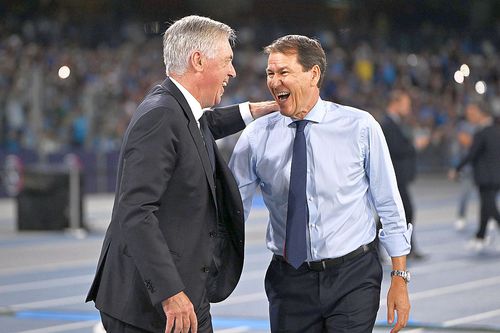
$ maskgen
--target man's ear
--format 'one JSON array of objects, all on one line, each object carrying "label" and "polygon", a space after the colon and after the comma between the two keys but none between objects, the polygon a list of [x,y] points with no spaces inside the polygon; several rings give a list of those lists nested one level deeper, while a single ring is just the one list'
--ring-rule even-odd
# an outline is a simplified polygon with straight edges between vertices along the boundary
[{"label": "man's ear", "polygon": [[192,53],[190,57],[190,61],[191,65],[195,70],[197,72],[203,71],[204,60],[202,55],[200,51],[196,51]]},{"label": "man's ear", "polygon": [[318,65],[314,65],[311,69],[311,86],[317,86],[321,76],[321,71]]}]

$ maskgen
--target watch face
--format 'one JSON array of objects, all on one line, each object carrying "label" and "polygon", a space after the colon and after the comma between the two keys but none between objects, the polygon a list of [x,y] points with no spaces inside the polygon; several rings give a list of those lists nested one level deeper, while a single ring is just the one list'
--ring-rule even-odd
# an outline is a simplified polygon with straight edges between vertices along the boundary
[{"label": "watch face", "polygon": [[406,278],[405,278],[407,282],[410,282],[411,276],[410,272],[408,270],[406,273]]}]

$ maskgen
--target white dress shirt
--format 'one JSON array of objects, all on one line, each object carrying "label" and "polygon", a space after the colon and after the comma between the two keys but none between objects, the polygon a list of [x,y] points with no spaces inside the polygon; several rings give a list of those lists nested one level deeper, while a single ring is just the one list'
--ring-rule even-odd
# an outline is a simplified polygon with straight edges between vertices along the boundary
[{"label": "white dress shirt", "polygon": [[[307,239],[309,252],[308,261],[339,257],[373,241],[376,235],[375,210],[380,217],[383,227],[379,234],[381,243],[392,257],[404,255],[409,252],[412,227],[406,224],[404,211],[387,145],[380,126],[370,114],[364,111],[319,99],[314,107],[305,118],[310,121],[305,128],[307,147],[307,192],[309,215]],[[259,186],[269,213],[269,221],[267,233],[267,246],[274,254],[283,255],[285,236],[290,170],[295,127],[289,125],[294,121],[277,112],[252,122],[243,132],[236,145],[229,165],[237,181],[244,204],[246,219],[249,213],[255,191]]]}]

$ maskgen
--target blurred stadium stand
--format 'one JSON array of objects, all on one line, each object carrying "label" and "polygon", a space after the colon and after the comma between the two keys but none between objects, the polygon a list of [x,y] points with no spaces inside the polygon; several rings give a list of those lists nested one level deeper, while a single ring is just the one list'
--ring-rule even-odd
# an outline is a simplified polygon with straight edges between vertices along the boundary
[{"label": "blurred stadium stand", "polygon": [[[112,192],[114,188],[117,158],[121,137],[135,108],[150,87],[164,78],[161,44],[161,33],[170,21],[192,13],[209,16],[227,23],[236,29],[238,35],[234,63],[238,75],[230,84],[223,98],[223,104],[270,99],[265,83],[266,56],[261,53],[262,48],[280,35],[298,33],[318,38],[327,52],[329,65],[322,95],[325,99],[365,109],[378,118],[383,114],[387,93],[396,86],[410,89],[414,98],[414,128],[417,135],[429,136],[433,142],[419,155],[419,168],[421,172],[439,171],[448,168],[450,148],[454,140],[454,128],[466,102],[479,96],[486,101],[493,112],[500,114],[500,59],[497,54],[500,43],[500,2],[492,0],[472,1],[409,0],[405,1],[287,0],[204,0],[160,0],[58,1],[54,0],[14,1],[2,0],[0,6],[0,180],[0,196],[7,196],[5,163],[8,155],[17,156],[24,167],[37,164],[60,166],[68,152],[77,154],[83,166],[85,192]],[[463,63],[468,65],[471,74],[458,84],[455,74]],[[235,141],[233,137],[219,142],[228,157]],[[484,82],[485,91],[477,87],[478,80]]]}]

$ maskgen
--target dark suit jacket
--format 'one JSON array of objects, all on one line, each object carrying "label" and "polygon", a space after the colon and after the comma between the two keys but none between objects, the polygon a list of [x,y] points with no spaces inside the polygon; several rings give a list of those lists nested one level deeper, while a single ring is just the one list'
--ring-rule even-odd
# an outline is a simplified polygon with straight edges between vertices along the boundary
[{"label": "dark suit jacket", "polygon": [[398,184],[405,185],[414,180],[416,175],[416,151],[411,138],[404,134],[400,126],[390,117],[386,114],[381,124],[382,129],[385,136],[394,168]]},{"label": "dark suit jacket", "polygon": [[497,123],[486,127],[476,133],[475,133],[472,145],[468,153],[461,161],[457,167],[458,171],[468,163],[472,164],[474,172],[474,179],[476,184],[480,186],[500,186],[500,124]]},{"label": "dark suit jacket", "polygon": [[[120,155],[116,193],[111,222],[106,233],[95,277],[86,300],[94,300],[98,309],[120,320],[153,332],[164,332],[165,318],[160,302],[182,291],[186,292],[196,311],[205,295],[211,302],[223,301],[233,291],[241,274],[243,263],[244,237],[243,210],[236,182],[215,146],[216,168],[215,180],[201,133],[186,100],[171,80],[167,79],[150,91],[133,116],[124,136]],[[245,126],[237,106],[204,113],[215,139],[241,131]]]}]

